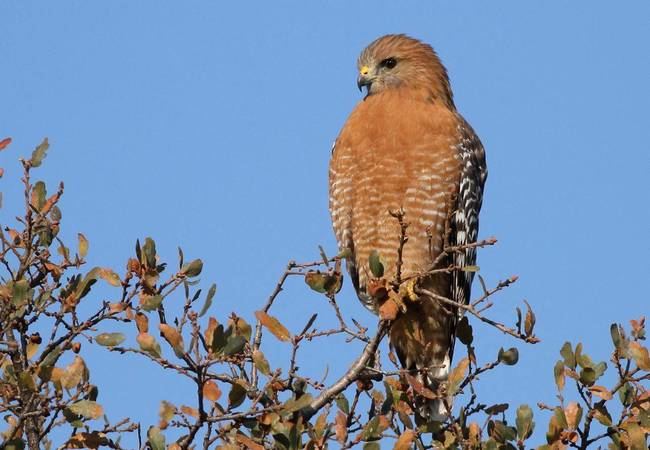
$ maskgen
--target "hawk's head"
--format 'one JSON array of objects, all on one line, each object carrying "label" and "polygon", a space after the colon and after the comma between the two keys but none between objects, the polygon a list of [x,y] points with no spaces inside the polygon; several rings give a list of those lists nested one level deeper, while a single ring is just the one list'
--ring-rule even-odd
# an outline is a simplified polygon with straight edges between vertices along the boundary
[{"label": "hawk's head", "polygon": [[359,89],[366,86],[368,96],[392,89],[408,88],[422,91],[429,100],[439,100],[453,108],[452,94],[446,70],[435,52],[430,45],[405,35],[383,35],[374,41],[363,50],[358,60],[359,75],[357,81]]}]

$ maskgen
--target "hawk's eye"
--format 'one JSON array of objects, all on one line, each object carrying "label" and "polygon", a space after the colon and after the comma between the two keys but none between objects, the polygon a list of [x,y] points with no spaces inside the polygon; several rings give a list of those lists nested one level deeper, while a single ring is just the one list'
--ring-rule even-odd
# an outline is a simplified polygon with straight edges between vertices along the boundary
[{"label": "hawk's eye", "polygon": [[396,59],[391,57],[391,58],[384,59],[380,64],[381,66],[386,68],[388,69],[392,69],[396,66],[397,62],[397,60]]}]

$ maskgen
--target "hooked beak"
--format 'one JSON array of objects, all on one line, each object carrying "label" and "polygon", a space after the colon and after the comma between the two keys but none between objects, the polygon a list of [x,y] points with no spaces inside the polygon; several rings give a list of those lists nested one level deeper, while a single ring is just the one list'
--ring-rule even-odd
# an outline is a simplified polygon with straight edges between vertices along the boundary
[{"label": "hooked beak", "polygon": [[357,86],[360,92],[364,86],[367,87],[367,91],[369,92],[372,82],[372,77],[370,74],[370,69],[366,66],[360,67],[359,75],[357,79]]},{"label": "hooked beak", "polygon": [[361,92],[363,87],[367,87],[368,92],[372,83],[372,79],[366,75],[362,75],[360,74],[357,79],[357,86],[360,92]]}]

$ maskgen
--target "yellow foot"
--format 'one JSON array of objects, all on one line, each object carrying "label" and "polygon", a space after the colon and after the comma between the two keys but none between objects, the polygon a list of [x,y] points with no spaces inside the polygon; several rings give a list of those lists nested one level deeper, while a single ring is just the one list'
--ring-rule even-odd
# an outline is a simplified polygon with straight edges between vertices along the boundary
[{"label": "yellow foot", "polygon": [[399,291],[401,297],[405,299],[410,301],[415,302],[419,301],[419,296],[416,294],[415,290],[417,283],[417,278],[414,278],[407,281],[401,285]]}]

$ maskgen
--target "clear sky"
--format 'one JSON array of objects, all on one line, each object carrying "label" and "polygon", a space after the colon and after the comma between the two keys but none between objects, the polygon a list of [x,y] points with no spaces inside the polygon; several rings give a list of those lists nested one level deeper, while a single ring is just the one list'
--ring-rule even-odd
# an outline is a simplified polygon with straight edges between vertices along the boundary
[{"label": "clear sky", "polygon": [[[332,141],[360,95],[355,86],[357,53],[371,40],[388,32],[404,32],[433,44],[449,70],[458,108],[475,128],[487,149],[489,172],[480,236],[498,236],[500,245],[479,253],[480,272],[490,284],[516,273],[522,279],[498,300],[493,316],[514,324],[514,307],[526,298],[537,312],[539,345],[526,348],[491,329],[476,325],[479,360],[492,359],[500,346],[520,346],[521,364],[483,377],[482,402],[507,401],[513,404],[554,401],[553,365],[564,340],[589,341],[586,351],[599,360],[609,359],[609,325],[649,313],[647,288],[649,239],[650,103],[650,3],[646,1],[453,2],[449,1],[361,2],[338,1],[214,2],[105,1],[32,2],[4,0],[0,6],[0,137],[13,136],[11,149],[0,154],[0,165],[7,170],[0,186],[4,194],[1,223],[18,213],[18,155],[27,155],[44,136],[50,137],[51,152],[37,175],[52,182],[65,180],[64,235],[73,241],[80,230],[91,240],[90,264],[122,268],[138,237],[153,236],[163,257],[173,262],[179,244],[188,256],[204,258],[203,282],[220,286],[212,313],[223,320],[232,309],[252,320],[289,259],[315,260],[319,243],[334,254],[336,247],[327,210],[327,166]],[[179,378],[165,375],[145,361],[100,352],[88,360],[109,416],[141,419],[145,428],[156,421],[159,400],[181,401],[190,387]],[[274,311],[292,331],[298,331],[312,312],[321,312],[317,326],[333,323],[323,299],[294,279]],[[315,370],[328,364],[330,381],[355,357],[358,347],[335,342],[305,352],[304,368]],[[358,303],[347,281],[340,298],[346,313],[367,324],[375,321]],[[285,358],[288,346],[268,350],[271,358]],[[97,291],[96,301],[115,295],[111,290]]]}]

